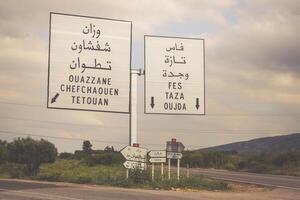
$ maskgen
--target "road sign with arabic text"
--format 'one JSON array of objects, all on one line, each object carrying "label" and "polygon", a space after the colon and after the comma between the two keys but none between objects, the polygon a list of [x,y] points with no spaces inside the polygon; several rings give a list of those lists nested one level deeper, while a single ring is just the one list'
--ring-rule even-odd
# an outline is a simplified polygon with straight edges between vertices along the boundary
[{"label": "road sign with arabic text", "polygon": [[100,18],[58,13],[50,13],[49,47],[48,68],[48,89],[47,98],[48,98],[47,107],[49,108],[75,110],[100,111],[105,112],[130,113],[130,96],[131,44],[131,22],[127,21]]},{"label": "road sign with arabic text", "polygon": [[122,155],[123,155],[125,159],[129,161],[142,162],[146,162],[147,156],[147,149],[138,147],[126,146],[120,151]]},{"label": "road sign with arabic text", "polygon": [[166,157],[166,151],[164,150],[153,150],[149,151],[148,155],[152,158],[157,158]]},{"label": "road sign with arabic text", "polygon": [[150,158],[149,161],[151,163],[165,163],[166,161],[166,157],[162,157],[164,158]]},{"label": "road sign with arabic text", "polygon": [[170,159],[181,159],[183,155],[181,154],[183,153],[173,152],[167,152],[167,158]]},{"label": "road sign with arabic text", "polygon": [[144,57],[145,69],[145,98],[144,109],[146,114],[176,114],[199,115],[205,114],[205,84],[204,49],[204,40],[197,38],[182,38],[176,37],[150,36],[146,35],[144,39],[145,47]]},{"label": "road sign with arabic text", "polygon": [[129,161],[125,161],[123,164],[123,166],[127,169],[136,169],[145,170],[146,166],[146,163],[142,162]]}]

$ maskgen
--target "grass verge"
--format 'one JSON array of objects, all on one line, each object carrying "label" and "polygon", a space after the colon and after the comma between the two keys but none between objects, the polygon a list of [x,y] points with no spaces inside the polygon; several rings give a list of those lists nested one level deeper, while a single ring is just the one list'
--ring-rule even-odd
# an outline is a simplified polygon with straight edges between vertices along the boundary
[{"label": "grass verge", "polygon": [[[61,159],[52,164],[46,164],[42,165],[38,174],[38,175],[31,177],[18,177],[21,178],[28,178],[36,180],[51,181],[66,182],[86,184],[92,184],[112,186],[131,188],[156,189],[164,190],[179,189],[208,190],[229,190],[230,186],[224,182],[198,177],[187,179],[183,178],[179,181],[175,179],[167,180],[166,178],[162,179],[159,177],[155,177],[156,181],[151,181],[151,177],[149,171],[144,172],[132,171],[129,179],[125,178],[126,171],[121,165],[104,165],[88,166],[83,164],[77,160],[69,160]],[[7,174],[3,177],[7,177]]]}]

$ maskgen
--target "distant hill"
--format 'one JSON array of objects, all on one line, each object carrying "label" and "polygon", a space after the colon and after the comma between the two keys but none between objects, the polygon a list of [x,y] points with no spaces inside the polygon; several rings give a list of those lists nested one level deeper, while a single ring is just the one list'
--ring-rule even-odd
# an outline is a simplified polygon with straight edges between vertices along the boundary
[{"label": "distant hill", "polygon": [[200,149],[197,151],[235,151],[239,153],[252,154],[262,153],[263,152],[268,153],[272,152],[277,153],[284,153],[290,151],[300,150],[300,133],[296,133],[292,134],[279,136],[269,137],[260,138],[247,141],[239,142],[232,143],[218,146]]}]

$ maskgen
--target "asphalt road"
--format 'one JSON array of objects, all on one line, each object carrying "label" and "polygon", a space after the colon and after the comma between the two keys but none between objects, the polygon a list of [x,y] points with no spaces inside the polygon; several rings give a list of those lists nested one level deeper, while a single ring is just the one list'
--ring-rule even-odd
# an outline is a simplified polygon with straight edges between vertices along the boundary
[{"label": "asphalt road", "polygon": [[171,191],[146,190],[117,188],[112,187],[92,186],[63,183],[54,183],[31,181],[18,180],[4,179],[0,179],[0,200],[122,200],[168,200],[217,200],[274,200],[300,200],[300,191],[280,188],[272,190],[240,192],[234,192],[228,191],[224,192],[208,191],[191,192]]},{"label": "asphalt road", "polygon": [[243,183],[247,183],[265,186],[277,187],[278,188],[283,188],[299,190],[300,192],[300,177],[288,176],[275,175],[261,174],[252,173],[240,172],[233,172],[225,170],[203,169],[196,169],[192,168],[194,169],[190,169],[190,174],[198,175],[202,175],[208,177],[216,179],[231,181]]}]

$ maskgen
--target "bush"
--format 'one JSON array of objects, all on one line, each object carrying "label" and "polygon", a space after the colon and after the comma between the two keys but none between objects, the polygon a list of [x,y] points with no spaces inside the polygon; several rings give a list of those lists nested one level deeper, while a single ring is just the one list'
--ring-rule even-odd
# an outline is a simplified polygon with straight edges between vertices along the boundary
[{"label": "bush", "polygon": [[129,171],[129,175],[130,179],[134,182],[132,183],[138,184],[142,184],[148,181],[151,181],[151,177],[149,173],[150,172],[148,172],[144,170],[136,169],[134,169]]},{"label": "bush", "polygon": [[59,156],[60,159],[74,159],[74,154],[66,152],[62,152],[64,153],[60,153]]},{"label": "bush", "polygon": [[0,140],[0,164],[2,164],[6,162],[8,158],[8,154],[7,143],[8,142]]},{"label": "bush", "polygon": [[87,155],[82,159],[83,163],[84,163],[89,166],[101,165],[105,165],[120,164],[123,162],[123,158],[120,153],[116,152],[104,152],[102,153],[95,154],[89,155]]},{"label": "bush", "polygon": [[55,161],[57,154],[57,150],[53,144],[47,141],[42,139],[38,141],[39,140],[35,140],[28,137],[29,138],[19,138],[8,144],[8,161],[13,162],[11,163],[21,164],[25,166],[24,172],[28,175],[36,175],[38,171],[39,167],[41,163],[51,163]]},{"label": "bush", "polygon": [[47,173],[37,174],[39,175],[33,178],[39,180],[52,181],[60,181],[61,179],[60,180],[61,174],[58,172],[53,172],[51,173]]}]

